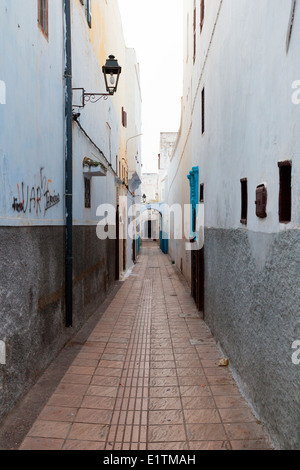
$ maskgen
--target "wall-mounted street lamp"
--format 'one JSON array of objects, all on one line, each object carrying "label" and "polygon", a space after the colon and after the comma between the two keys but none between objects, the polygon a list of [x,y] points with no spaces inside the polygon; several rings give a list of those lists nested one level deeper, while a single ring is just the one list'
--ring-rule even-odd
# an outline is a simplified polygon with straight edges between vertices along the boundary
[{"label": "wall-mounted street lamp", "polygon": [[122,69],[119,65],[118,62],[113,55],[110,55],[106,62],[106,63],[102,68],[105,80],[106,88],[109,95],[113,95],[117,90],[119,80]]},{"label": "wall-mounted street lamp", "polygon": [[146,204],[146,202],[147,196],[144,194],[143,193],[142,200],[143,198],[143,203]]},{"label": "wall-mounted street lamp", "polygon": [[120,76],[122,69],[113,55],[110,55],[106,62],[106,64],[102,67],[102,71],[104,76],[107,93],[86,93],[85,88],[73,88],[73,90],[78,90],[82,91],[82,100],[80,105],[75,106],[79,108],[83,108],[87,102],[96,103],[102,98],[106,100],[109,96],[113,96],[117,90]]}]

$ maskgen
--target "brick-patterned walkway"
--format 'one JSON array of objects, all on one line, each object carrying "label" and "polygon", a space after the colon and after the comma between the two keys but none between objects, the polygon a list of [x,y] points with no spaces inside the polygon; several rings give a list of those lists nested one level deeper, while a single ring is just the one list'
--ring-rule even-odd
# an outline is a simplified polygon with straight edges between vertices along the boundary
[{"label": "brick-patterned walkway", "polygon": [[120,289],[40,414],[22,443],[20,449],[140,450],[269,449],[268,441],[263,429],[251,412],[239,391],[228,368],[219,367],[219,362],[222,357],[208,328],[198,315],[188,289],[181,280],[167,257],[163,255],[154,243],[145,243],[139,261]]}]

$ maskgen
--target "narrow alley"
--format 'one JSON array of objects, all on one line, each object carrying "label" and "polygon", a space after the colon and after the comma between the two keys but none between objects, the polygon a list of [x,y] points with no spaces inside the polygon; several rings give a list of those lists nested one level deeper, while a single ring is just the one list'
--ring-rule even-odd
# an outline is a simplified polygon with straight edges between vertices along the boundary
[{"label": "narrow alley", "polygon": [[[124,282],[87,338],[81,344],[77,354],[43,407],[19,446],[19,450],[198,450],[271,449],[267,436],[240,393],[228,367],[219,367],[222,356],[207,326],[200,318],[185,282],[168,257],[162,254],[155,242],[145,240],[138,263]],[[54,361],[50,368],[59,370],[60,365]],[[47,370],[42,381],[47,379]],[[69,344],[63,353],[67,354]],[[41,388],[37,388],[40,398]],[[17,414],[22,415],[20,407]]]},{"label": "narrow alley", "polygon": [[300,87],[298,42],[300,31],[300,0],[108,0],[0,0],[0,137],[0,450],[98,450],[96,459],[122,454],[148,453],[200,454],[200,450],[300,450],[300,441]]}]

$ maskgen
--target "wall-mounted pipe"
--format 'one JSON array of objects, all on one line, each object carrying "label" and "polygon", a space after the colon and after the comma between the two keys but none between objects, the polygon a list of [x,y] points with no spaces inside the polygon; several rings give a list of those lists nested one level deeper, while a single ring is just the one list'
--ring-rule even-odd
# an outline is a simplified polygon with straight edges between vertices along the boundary
[{"label": "wall-mounted pipe", "polygon": [[73,288],[72,284],[73,280],[73,246],[72,248],[73,230],[73,158],[72,131],[72,55],[71,32],[71,0],[64,0],[64,19],[65,65],[65,297],[66,319],[66,328],[73,327]]}]

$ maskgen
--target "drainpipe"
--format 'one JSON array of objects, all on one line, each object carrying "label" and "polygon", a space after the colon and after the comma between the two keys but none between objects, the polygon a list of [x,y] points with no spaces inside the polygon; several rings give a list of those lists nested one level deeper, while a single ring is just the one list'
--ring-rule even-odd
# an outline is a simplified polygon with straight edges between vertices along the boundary
[{"label": "drainpipe", "polygon": [[65,29],[64,33],[65,49],[65,291],[66,327],[69,328],[73,326],[73,289],[72,284],[73,278],[72,274],[73,270],[73,252],[72,248],[73,222],[73,203],[72,199],[73,187],[73,171],[72,167],[73,159],[72,134],[72,63],[71,24],[71,0],[64,0],[64,25]]}]

